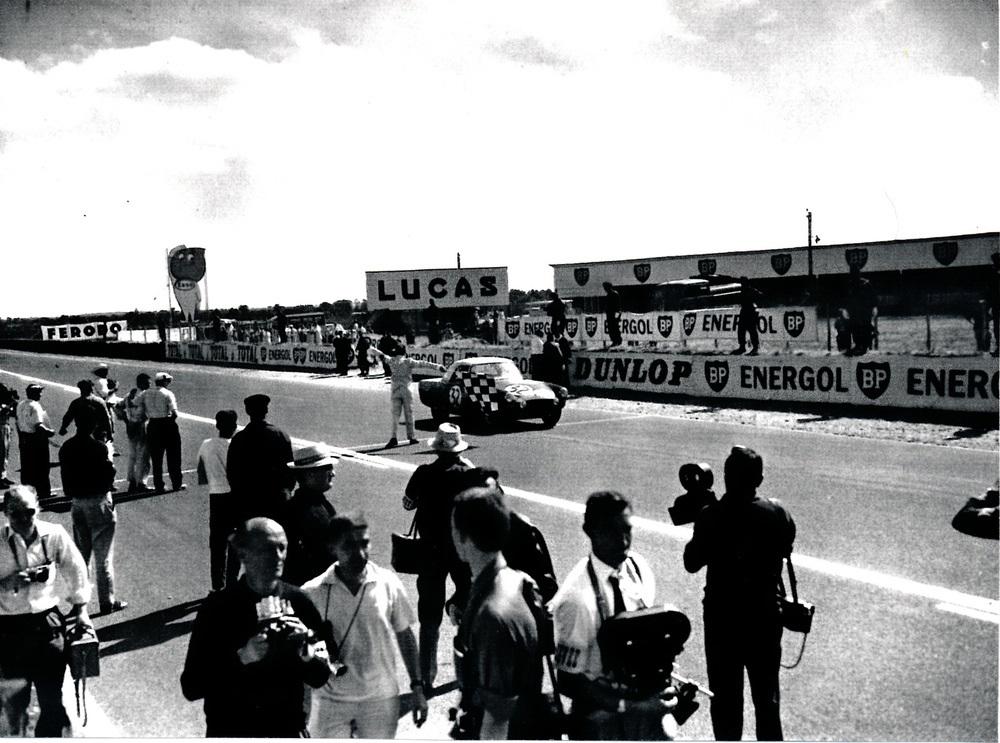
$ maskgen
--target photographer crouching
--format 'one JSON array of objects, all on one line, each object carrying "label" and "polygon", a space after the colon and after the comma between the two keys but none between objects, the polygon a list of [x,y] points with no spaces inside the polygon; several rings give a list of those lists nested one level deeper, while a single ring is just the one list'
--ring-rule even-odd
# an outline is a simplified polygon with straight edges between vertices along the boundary
[{"label": "photographer crouching", "polygon": [[322,687],[331,674],[326,644],[319,638],[323,621],[309,598],[298,588],[280,580],[288,545],[282,526],[268,518],[254,518],[240,525],[230,539],[246,571],[236,584],[210,594],[201,607],[193,627],[181,681],[182,691],[188,700],[204,699],[207,737],[302,737],[306,730],[312,688]]}]

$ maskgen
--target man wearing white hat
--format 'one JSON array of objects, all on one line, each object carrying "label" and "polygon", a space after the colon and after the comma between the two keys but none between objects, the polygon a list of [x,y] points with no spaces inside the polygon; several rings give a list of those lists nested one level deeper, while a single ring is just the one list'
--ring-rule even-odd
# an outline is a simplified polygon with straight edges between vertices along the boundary
[{"label": "man wearing white hat", "polygon": [[406,510],[416,509],[416,526],[422,540],[427,543],[435,558],[429,561],[417,577],[421,678],[430,686],[436,677],[436,661],[438,638],[446,599],[446,579],[450,575],[458,593],[467,596],[472,577],[467,566],[458,558],[452,541],[450,524],[452,501],[457,494],[467,487],[467,479],[462,475],[474,467],[473,463],[459,454],[469,448],[459,427],[448,422],[439,426],[434,438],[428,440],[428,445],[437,455],[435,461],[418,466],[407,485],[402,504]]},{"label": "man wearing white hat", "polygon": [[288,550],[283,578],[286,582],[299,585],[321,574],[330,566],[332,559],[327,546],[327,531],[330,521],[336,514],[336,510],[325,494],[331,489],[335,475],[334,466],[339,457],[325,444],[319,443],[300,448],[294,453],[294,460],[286,465],[294,473],[299,487],[287,504],[281,520],[288,539]]},{"label": "man wearing white hat", "polygon": [[178,416],[176,397],[168,388],[173,378],[168,372],[157,372],[154,377],[154,387],[147,390],[140,397],[141,412],[147,420],[147,442],[152,464],[155,492],[165,493],[163,474],[163,459],[165,454],[173,491],[185,490],[181,468],[181,442],[176,420]]}]

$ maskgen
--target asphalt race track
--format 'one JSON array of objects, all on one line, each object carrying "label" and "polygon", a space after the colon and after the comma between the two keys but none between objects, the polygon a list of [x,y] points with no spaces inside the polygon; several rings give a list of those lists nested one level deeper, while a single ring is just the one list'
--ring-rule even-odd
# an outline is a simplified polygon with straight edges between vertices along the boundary
[{"label": "asphalt race track", "polygon": [[[615,488],[632,497],[637,515],[634,546],[655,568],[658,600],[674,604],[691,616],[694,633],[679,661],[682,674],[705,680],[700,611],[704,573],[689,576],[680,564],[689,529],[671,526],[665,509],[680,491],[675,472],[684,461],[709,461],[721,481],[722,462],[731,445],[742,442],[761,451],[766,467],[761,494],[781,498],[797,522],[796,561],[801,596],[819,607],[800,666],[782,673],[782,710],[786,738],[804,740],[997,740],[998,542],[962,536],[950,527],[951,518],[969,495],[980,495],[997,476],[997,450],[963,449],[601,411],[570,403],[558,427],[549,431],[530,421],[490,435],[469,436],[471,460],[498,468],[515,508],[528,515],[545,533],[560,577],[588,550],[581,528],[583,501],[593,490]],[[180,407],[187,492],[135,499],[121,496],[115,559],[117,591],[131,603],[125,612],[96,620],[102,644],[101,677],[90,681],[90,734],[174,738],[204,734],[201,704],[184,701],[178,681],[197,604],[208,590],[208,500],[193,472],[199,441],[214,434],[213,415],[220,408],[235,408],[246,423],[241,399],[256,391],[272,397],[270,420],[297,438],[366,452],[341,459],[331,497],[338,509],[364,508],[373,526],[373,561],[388,565],[390,531],[405,531],[409,521],[399,502],[410,471],[431,456],[425,444],[380,451],[389,436],[388,388],[383,380],[321,378],[173,364],[156,367],[110,361],[111,374],[127,392],[139,371],[170,370]],[[88,377],[93,360],[0,351],[0,381],[22,390],[29,380],[48,385],[42,399],[56,429],[81,377]],[[444,630],[440,647],[439,693],[432,701],[431,719],[419,732],[406,717],[400,726],[400,737],[443,738],[447,732],[446,710],[454,701],[450,630]],[[712,738],[707,704],[680,730],[683,739]],[[414,404],[422,440],[433,432],[428,409]],[[785,659],[797,655],[802,635],[785,634]],[[753,716],[747,692],[745,736],[753,738]],[[68,512],[42,515],[69,525]],[[10,467],[15,480],[19,464],[14,453]],[[53,487],[59,488],[58,469],[53,469]],[[414,581],[404,578],[415,601]]]}]

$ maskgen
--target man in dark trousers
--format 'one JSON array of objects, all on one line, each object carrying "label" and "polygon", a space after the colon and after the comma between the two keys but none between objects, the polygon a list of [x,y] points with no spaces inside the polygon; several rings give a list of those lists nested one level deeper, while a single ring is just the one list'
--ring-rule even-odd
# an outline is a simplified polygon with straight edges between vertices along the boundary
[{"label": "man in dark trousers", "polygon": [[245,508],[244,517],[263,516],[280,521],[291,491],[295,484],[294,474],[286,465],[294,459],[290,438],[286,433],[266,421],[270,400],[266,394],[254,394],[244,399],[245,409],[250,421],[246,427],[232,437],[227,458],[227,477],[237,503]]},{"label": "man in dark trousers", "polygon": [[758,452],[737,445],[726,460],[724,475],[726,492],[722,499],[704,509],[695,520],[693,535],[684,552],[684,568],[693,573],[708,566],[704,602],[705,646],[709,686],[714,694],[710,711],[716,740],[740,740],[743,728],[743,679],[744,667],[749,679],[756,720],[757,740],[782,740],[779,683],[782,628],[777,593],[783,561],[791,552],[795,534],[794,520],[777,501],[756,496],[763,477],[763,463]]},{"label": "man in dark trousers", "polygon": [[304,737],[310,708],[311,689],[322,687],[330,676],[329,655],[323,640],[322,617],[303,591],[281,580],[287,544],[281,525],[267,518],[254,518],[241,525],[231,538],[245,571],[237,583],[207,596],[192,627],[185,665],[180,679],[183,695],[190,701],[204,699],[207,737]]},{"label": "man in dark trousers", "polygon": [[155,492],[162,494],[166,492],[163,477],[163,460],[165,454],[172,492],[186,490],[181,467],[181,438],[176,421],[179,413],[175,395],[168,389],[174,378],[167,372],[157,372],[154,376],[154,387],[144,391],[139,398],[140,412],[147,421],[147,441],[153,474]]},{"label": "man in dark trousers", "polygon": [[337,511],[326,495],[331,489],[335,475],[334,466],[339,458],[324,443],[307,446],[296,451],[292,462],[287,465],[297,479],[299,486],[289,502],[281,519],[288,541],[288,551],[283,578],[287,582],[300,586],[307,581],[322,574],[333,562],[328,546],[328,527]]},{"label": "man in dark trousers", "polygon": [[108,458],[107,446],[93,437],[96,421],[92,415],[84,413],[76,417],[76,434],[65,442],[59,452],[59,457],[64,494],[72,500],[73,537],[85,563],[89,564],[92,554],[94,559],[94,572],[101,614],[107,614],[125,609],[128,603],[115,597],[113,556],[117,516],[112,494],[115,472],[114,466]]},{"label": "man in dark trousers", "polygon": [[846,355],[856,356],[865,354],[872,346],[874,338],[878,299],[876,294],[869,281],[861,276],[860,269],[856,266],[851,266],[844,306],[848,316],[847,320],[852,342],[852,346]]},{"label": "man in dark trousers", "polygon": [[428,443],[437,456],[434,461],[418,467],[407,484],[402,506],[408,511],[416,509],[416,526],[421,539],[427,543],[434,556],[417,576],[420,662],[421,678],[430,686],[435,679],[437,667],[436,660],[440,626],[443,616],[446,594],[446,582],[449,574],[456,587],[456,594],[467,595],[471,580],[467,566],[456,555],[450,532],[450,513],[454,496],[466,487],[465,472],[473,467],[471,461],[459,455],[469,447],[457,425],[446,423],[440,425],[436,434]]},{"label": "man in dark trousers", "polygon": [[350,337],[343,330],[336,330],[333,342],[334,350],[336,361],[336,375],[346,376],[348,372],[351,355],[353,351]]},{"label": "man in dark trousers", "polygon": [[762,296],[761,292],[751,286],[748,277],[742,276],[739,280],[741,285],[740,294],[740,309],[738,331],[738,337],[739,347],[736,353],[741,354],[746,352],[746,340],[749,333],[750,349],[747,355],[757,355],[759,347],[758,314],[757,303]]},{"label": "man in dark trousers", "polygon": [[542,354],[542,367],[544,375],[541,380],[559,385],[562,376],[564,361],[561,349],[551,332],[546,333]]},{"label": "man in dark trousers", "polygon": [[551,323],[550,330],[553,336],[558,336],[565,330],[566,324],[566,310],[565,305],[559,297],[558,292],[555,290],[553,300],[546,306],[546,312],[551,318]]},{"label": "man in dark trousers", "polygon": [[619,346],[622,342],[622,338],[620,330],[620,319],[622,308],[621,297],[611,282],[604,281],[602,285],[606,293],[605,302],[605,308],[607,332],[611,342],[610,346]]},{"label": "man in dark trousers", "polygon": [[44,500],[51,496],[49,446],[49,439],[55,435],[55,431],[51,428],[50,420],[40,401],[44,386],[32,383],[26,387],[26,398],[18,403],[16,409],[16,424],[18,432],[19,452],[21,467],[20,479],[22,484],[34,487],[38,498]]}]

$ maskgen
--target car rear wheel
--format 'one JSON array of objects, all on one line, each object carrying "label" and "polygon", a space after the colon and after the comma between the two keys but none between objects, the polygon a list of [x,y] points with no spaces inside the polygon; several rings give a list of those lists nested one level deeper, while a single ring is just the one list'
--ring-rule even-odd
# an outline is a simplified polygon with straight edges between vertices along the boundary
[{"label": "car rear wheel", "polygon": [[554,408],[541,417],[544,428],[551,428],[555,426],[561,418],[562,412],[562,408]]}]

